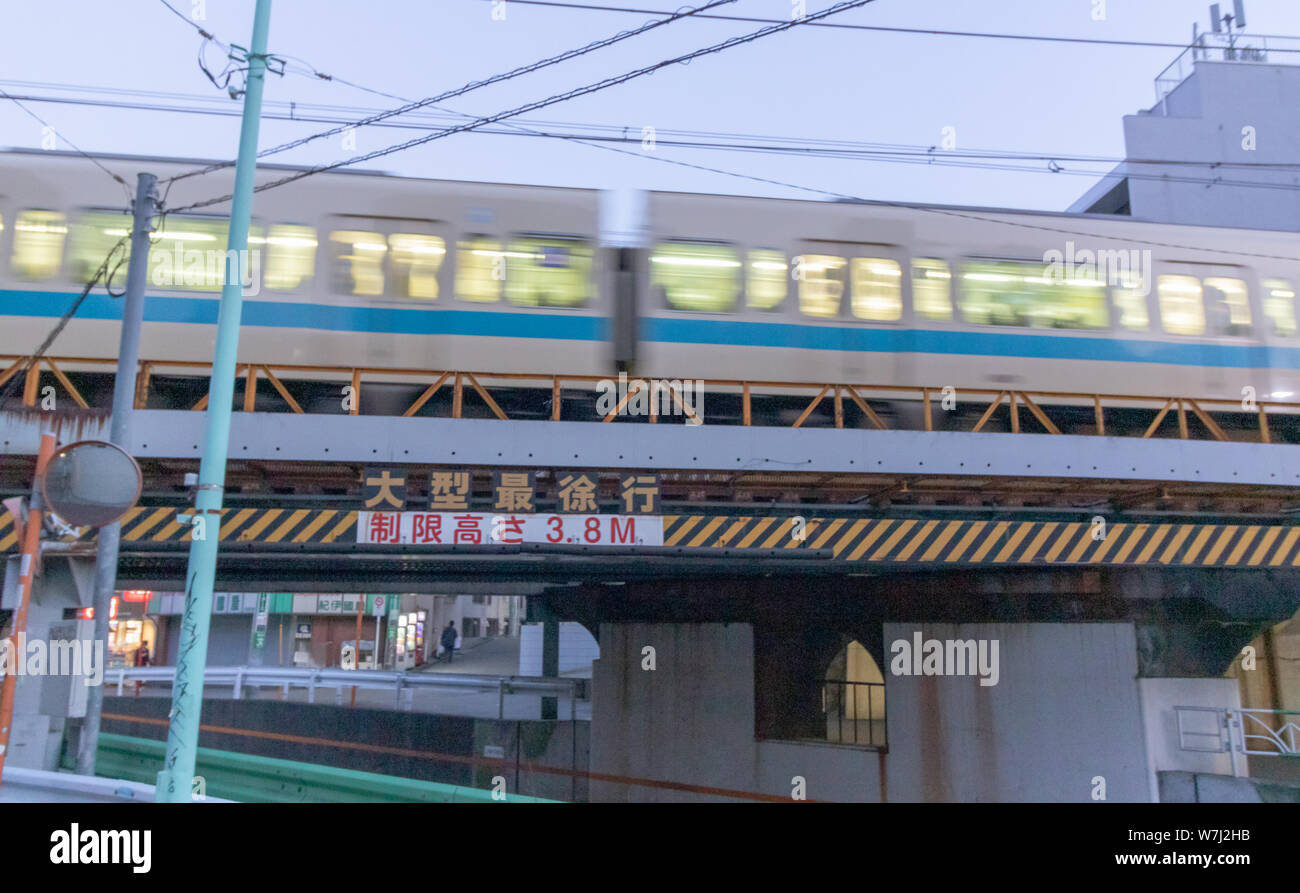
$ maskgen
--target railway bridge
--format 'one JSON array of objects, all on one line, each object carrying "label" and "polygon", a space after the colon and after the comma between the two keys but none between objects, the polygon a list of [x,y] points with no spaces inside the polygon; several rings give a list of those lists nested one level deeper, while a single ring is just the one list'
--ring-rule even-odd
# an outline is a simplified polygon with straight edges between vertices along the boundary
[{"label": "railway bridge", "polygon": [[[1291,669],[1300,596],[1300,404],[1209,401],[1193,395],[1066,394],[1023,390],[961,392],[937,383],[907,388],[825,382],[609,382],[589,377],[504,375],[464,370],[339,369],[245,364],[240,368],[223,517],[203,534],[221,538],[220,592],[522,592],[545,631],[543,667],[554,674],[557,623],[581,621],[601,646],[594,672],[590,797],[683,799],[968,800],[1170,799],[1174,771],[1287,780],[1300,682]],[[207,367],[146,359],[140,372],[132,449],[146,475],[142,500],[123,522],[120,589],[183,590],[189,538],[195,535],[186,475],[197,470]],[[63,443],[103,435],[112,377],[95,360],[68,356],[22,372],[20,358],[0,359],[0,380],[25,373],[21,402],[0,414],[0,490],[6,498],[26,490],[41,430],[54,427]],[[47,628],[87,603],[93,534],[65,528],[51,532],[32,617]],[[9,515],[0,515],[0,553],[9,553],[6,600],[14,587],[16,535]],[[62,409],[41,411],[52,388]]]}]

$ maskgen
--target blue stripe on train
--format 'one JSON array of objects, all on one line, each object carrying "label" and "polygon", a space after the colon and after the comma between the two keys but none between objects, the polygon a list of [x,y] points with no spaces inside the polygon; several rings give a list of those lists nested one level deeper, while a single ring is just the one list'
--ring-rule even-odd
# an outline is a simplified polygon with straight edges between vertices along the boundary
[{"label": "blue stripe on train", "polygon": [[[816,350],[944,354],[1153,363],[1193,366],[1300,369],[1300,349],[1242,345],[1157,342],[1015,332],[868,328],[727,320],[648,317],[642,320],[642,335],[647,341],[694,344],[779,347]],[[549,340],[598,341],[607,338],[605,318],[531,311],[518,312],[338,306],[296,302],[245,299],[242,320],[245,326],[312,329],[347,332],[535,338]],[[218,301],[212,298],[149,297],[146,302],[145,321],[216,325]],[[48,317],[61,316],[76,296],[67,293],[0,290],[0,315]],[[100,294],[89,296],[77,313],[79,319],[120,320],[121,301]]]}]

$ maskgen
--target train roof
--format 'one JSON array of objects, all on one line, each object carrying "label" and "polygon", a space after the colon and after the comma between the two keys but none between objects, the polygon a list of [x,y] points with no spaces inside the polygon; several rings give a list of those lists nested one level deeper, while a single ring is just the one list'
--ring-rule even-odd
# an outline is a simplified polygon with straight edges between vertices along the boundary
[{"label": "train roof", "polygon": [[[970,205],[844,198],[793,198],[726,193],[708,193],[673,190],[645,190],[652,195],[790,202],[832,205],[860,205],[890,209],[1032,217],[1044,217],[1111,224],[1163,225],[1212,230],[1236,229],[1243,232],[1270,233],[1286,236],[1300,236],[1293,231],[1252,229],[1200,223],[1175,223],[1125,215]],[[516,186],[526,188],[590,193],[603,191],[598,188],[543,185],[501,181],[455,180],[415,176],[364,168],[340,168],[324,172],[333,175],[427,182],[460,183],[489,186]],[[132,154],[92,152],[84,154],[99,161],[150,162],[191,166],[202,166],[223,162],[217,159],[153,156]],[[0,155],[23,155],[37,157],[81,158],[84,153],[62,150],[45,150],[22,147],[0,147]],[[259,170],[290,172],[306,170],[311,166],[268,163],[258,163]]]}]

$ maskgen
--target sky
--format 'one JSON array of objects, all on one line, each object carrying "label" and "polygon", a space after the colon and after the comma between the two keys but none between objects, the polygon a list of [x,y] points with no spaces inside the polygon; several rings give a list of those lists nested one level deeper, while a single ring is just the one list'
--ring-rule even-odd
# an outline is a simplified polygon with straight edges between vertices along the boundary
[{"label": "sky", "polygon": [[[1154,105],[1154,77],[1179,54],[1176,49],[1079,45],[815,28],[805,25],[533,113],[527,118],[623,128],[639,138],[647,128],[752,134],[765,137],[937,146],[948,136],[958,148],[1115,157],[1123,156],[1122,117]],[[496,135],[460,134],[366,163],[365,167],[413,176],[603,188],[628,188],[809,197],[798,191],[661,162],[669,158],[868,199],[1062,210],[1093,185],[1094,177],[1048,172],[1045,160],[1032,172],[764,155],[633,144],[631,156],[563,141]],[[274,0],[269,49],[370,89],[420,99],[633,28],[657,16],[525,5],[487,0]],[[199,99],[143,99],[239,110],[198,68],[199,34],[157,0],[46,0],[7,4],[0,39],[0,87],[10,93],[67,96],[50,86],[14,86],[16,81],[185,94]],[[1192,0],[877,0],[829,20],[883,26],[1170,42],[1189,41],[1193,22],[1208,28],[1208,2]],[[85,151],[195,158],[234,158],[240,119],[30,102],[26,106]],[[760,24],[686,19],[579,58],[447,101],[444,106],[475,115],[492,114],[761,28]],[[325,104],[378,110],[397,104],[353,88],[295,73],[267,79],[266,101]],[[172,5],[226,43],[249,44],[254,0],[172,0]],[[369,128],[355,132],[355,151],[338,136],[273,157],[294,165],[335,161],[407,139],[412,131]],[[1298,34],[1295,0],[1247,0],[1248,34]],[[0,97],[0,147],[41,147],[43,126]],[[794,0],[736,0],[713,11],[723,14],[789,19]],[[260,135],[263,148],[322,129],[325,125],[265,120]],[[675,0],[604,0],[610,5],[671,11]],[[205,57],[216,70],[224,64],[222,50],[209,44]],[[833,0],[805,0],[810,13],[833,5]],[[139,165],[110,165],[129,179]],[[568,0],[594,6],[602,0]]]}]

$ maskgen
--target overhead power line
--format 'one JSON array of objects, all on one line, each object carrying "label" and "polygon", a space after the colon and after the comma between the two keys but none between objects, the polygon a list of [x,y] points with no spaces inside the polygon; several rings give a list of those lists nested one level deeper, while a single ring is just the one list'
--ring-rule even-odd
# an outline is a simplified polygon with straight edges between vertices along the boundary
[{"label": "overhead power line", "polygon": [[[1113,176],[1131,180],[1289,191],[1300,191],[1300,182],[1290,183],[1127,170],[1121,173],[1084,167],[1063,167],[1061,162],[1089,165],[1120,163],[1118,159],[1000,150],[939,150],[919,145],[854,144],[847,141],[794,140],[778,137],[764,137],[774,142],[763,143],[724,141],[742,139],[744,135],[703,132],[713,140],[672,137],[692,131],[656,130],[655,145],[663,147],[868,163],[901,164],[1044,175],[1057,175],[1097,179]],[[467,132],[474,135],[529,137],[584,143],[596,148],[608,148],[607,144],[636,145],[643,141],[639,135],[622,135],[629,127],[569,124],[565,126],[598,128],[607,132],[562,132],[503,122]],[[238,109],[150,105],[117,101],[73,100],[24,94],[25,101],[84,104],[100,107],[238,118]],[[1300,164],[1133,159],[1126,164],[1214,170],[1238,168],[1300,174]],[[337,117],[296,113],[263,113],[264,120],[321,124],[339,123],[352,119]],[[383,128],[428,132],[440,129],[436,124],[390,121],[374,125]],[[442,117],[473,120],[478,116],[447,109]],[[626,153],[632,157],[651,158],[645,151]],[[336,83],[354,85],[337,78]]]},{"label": "overhead power line", "polygon": [[[960,37],[1105,46],[1147,48],[1190,49],[1193,44],[1172,42],[1124,40],[1101,38],[1089,38],[1009,33],[981,32],[871,25],[854,23],[820,21],[806,23],[815,27],[874,32],[910,34],[924,36]],[[513,5],[548,7],[581,11],[635,14],[661,14],[663,10],[598,4],[586,4],[553,0],[506,0]],[[713,14],[702,14],[693,18],[753,23],[775,23],[782,20],[769,18]],[[1300,53],[1300,48],[1270,48],[1267,52]]]},{"label": "overhead power line", "polygon": [[[822,153],[827,158],[892,155],[963,161],[968,159],[1113,165],[1117,164],[1222,169],[1300,171],[1300,163],[1140,158],[1031,150],[980,148],[946,150],[924,144],[894,143],[750,133],[656,127],[656,143],[691,148],[692,140],[728,141],[700,147],[807,154]],[[38,88],[122,96],[137,96],[210,104],[208,108],[29,94],[10,94],[24,101],[237,118],[240,112],[214,96],[25,81],[0,80],[0,85],[11,88]],[[627,135],[640,130],[640,126],[519,118],[508,132],[544,137],[639,142],[639,138]],[[281,111],[264,113],[266,119],[314,124],[346,123],[375,110],[353,106],[268,100],[263,107]],[[448,108],[433,106],[408,115],[431,122],[478,117]],[[328,81],[401,102],[414,102],[401,96],[330,75]],[[435,130],[432,124],[392,120],[374,125],[385,129]],[[482,128],[472,133],[507,136],[507,131]],[[1064,172],[1096,177],[1106,172],[1064,170]],[[289,69],[293,73],[312,78],[311,73]],[[1032,172],[1046,171],[1042,168],[1023,168]],[[311,111],[335,114],[303,114]]]},{"label": "overhead power line", "polygon": [[18,98],[0,88],[0,96],[9,99],[22,111],[45,127],[58,138],[62,140],[70,146],[80,155],[89,161],[123,187],[127,194],[129,200],[132,198],[128,184],[122,177],[110,170],[99,161],[83,150],[50,124],[30,109]]},{"label": "overhead power line", "polygon": [[[259,151],[258,157],[262,158],[298,147],[314,141],[341,133],[348,129],[372,124],[462,95],[473,90],[499,83],[596,51],[690,16],[702,11],[735,2],[735,0],[712,0],[702,6],[672,13],[663,18],[591,43],[485,79],[470,82],[454,89],[343,125]],[[222,162],[171,177],[169,183],[230,167],[234,162]],[[331,78],[315,71],[318,77]]]}]

